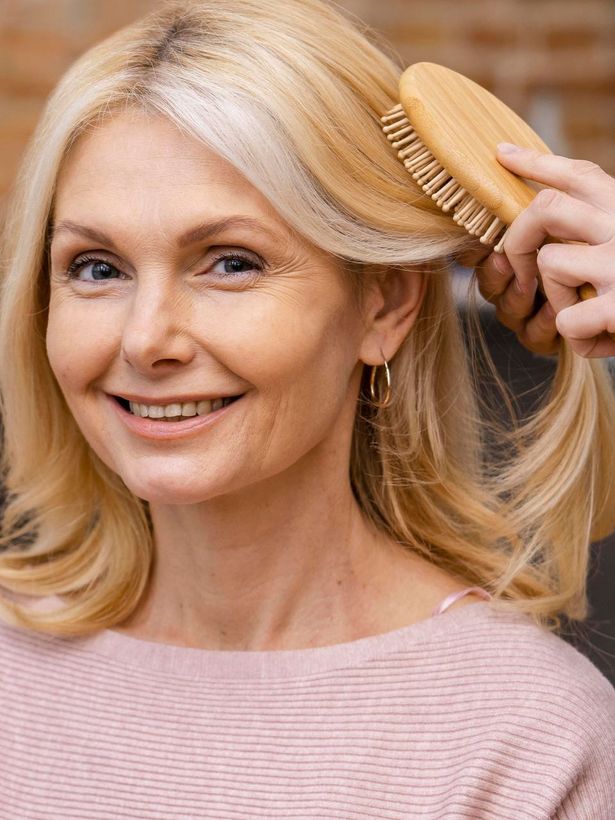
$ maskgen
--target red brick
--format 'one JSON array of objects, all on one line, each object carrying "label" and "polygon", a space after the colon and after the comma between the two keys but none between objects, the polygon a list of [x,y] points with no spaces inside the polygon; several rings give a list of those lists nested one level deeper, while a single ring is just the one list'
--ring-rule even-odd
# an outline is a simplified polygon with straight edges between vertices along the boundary
[{"label": "red brick", "polygon": [[[523,117],[535,92],[552,90],[561,100],[562,124],[573,155],[597,161],[613,173],[613,132],[615,73],[612,48],[615,27],[612,0],[466,0],[416,0],[336,0],[389,40],[406,63],[424,60],[439,62],[467,75],[496,94]],[[0,0],[0,145],[0,198],[10,183],[18,159],[49,91],[69,64],[91,44],[160,4],[155,0]]]},{"label": "red brick", "polygon": [[26,94],[39,93],[48,93],[60,76],[76,56],[75,51],[67,41],[55,34],[36,32],[26,32],[16,29],[6,28],[0,31],[0,77],[7,78],[18,92],[23,89]]},{"label": "red brick", "polygon": [[504,48],[513,46],[517,43],[519,38],[516,30],[509,28],[498,28],[494,26],[481,26],[471,28],[464,37],[468,45],[474,48]]},{"label": "red brick", "polygon": [[442,43],[446,41],[446,33],[441,25],[429,24],[403,23],[390,27],[383,27],[379,29],[388,39],[397,43],[401,43],[411,42],[413,47],[420,46],[431,46]]},{"label": "red brick", "polygon": [[596,26],[584,28],[577,27],[548,29],[545,33],[545,45],[550,49],[556,50],[563,49],[587,49],[592,47],[600,41],[602,35],[600,29]]},{"label": "red brick", "polygon": [[613,139],[599,138],[601,139],[578,139],[571,142],[571,156],[577,158],[589,160],[595,162],[599,165],[610,175],[615,176],[615,159],[613,153]]},{"label": "red brick", "polygon": [[31,133],[40,115],[42,104],[37,101],[28,98],[10,97],[0,96],[0,122],[2,126],[3,133],[7,134],[11,134],[25,138]]},{"label": "red brick", "polygon": [[565,127],[568,135],[575,140],[599,140],[603,138],[610,140],[615,146],[615,123],[604,120],[593,119],[589,120],[570,120],[565,123]]}]

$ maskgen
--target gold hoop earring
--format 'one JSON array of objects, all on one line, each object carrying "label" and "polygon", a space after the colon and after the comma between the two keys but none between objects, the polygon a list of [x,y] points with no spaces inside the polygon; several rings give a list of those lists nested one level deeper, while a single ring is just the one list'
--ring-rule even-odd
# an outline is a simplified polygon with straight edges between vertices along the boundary
[{"label": "gold hoop earring", "polygon": [[375,392],[375,387],[376,375],[379,365],[372,366],[370,377],[370,394],[373,405],[379,408],[383,408],[388,407],[391,403],[392,395],[390,371],[386,360],[384,360],[385,375],[386,379],[386,391],[383,399],[379,400]]}]

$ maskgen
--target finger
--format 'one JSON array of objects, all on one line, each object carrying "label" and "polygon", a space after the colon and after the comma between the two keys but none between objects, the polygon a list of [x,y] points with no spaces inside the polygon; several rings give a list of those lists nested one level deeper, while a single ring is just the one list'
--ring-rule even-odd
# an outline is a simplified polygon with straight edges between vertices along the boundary
[{"label": "finger", "polygon": [[608,242],[615,232],[615,220],[605,212],[553,189],[544,189],[538,193],[528,207],[524,209],[508,228],[504,241],[504,250],[523,286],[538,274],[536,252],[549,236],[565,240],[582,241],[594,245]]},{"label": "finger", "polygon": [[554,355],[558,353],[561,342],[561,337],[558,332],[556,324],[556,314],[549,303],[545,302],[537,313],[526,322],[524,326],[517,334],[520,342],[528,349],[540,355]]},{"label": "finger", "polygon": [[592,340],[575,341],[568,340],[568,344],[575,353],[585,358],[603,358],[615,356],[615,341],[605,333]]},{"label": "finger", "polygon": [[591,340],[603,333],[615,333],[615,291],[611,291],[603,295],[587,300],[578,302],[574,305],[557,312],[556,323],[559,333],[570,341],[577,340]]},{"label": "finger", "polygon": [[496,318],[505,326],[517,333],[522,330],[528,317],[531,315],[534,309],[534,301],[537,284],[535,279],[527,292],[520,292],[516,279],[512,279],[504,292],[496,302]]},{"label": "finger", "polygon": [[577,288],[587,282],[591,283],[599,295],[612,290],[615,286],[615,242],[599,246],[579,245],[566,245],[550,243],[543,246],[538,252],[536,260],[545,293],[556,312],[575,304],[578,300]]},{"label": "finger", "polygon": [[529,148],[510,153],[506,153],[498,149],[496,157],[499,162],[518,175],[556,188],[571,196],[611,213],[615,212],[615,179],[596,164],[585,160],[572,159],[548,153],[542,153]]},{"label": "finger", "polygon": [[507,259],[503,254],[497,254],[491,253],[482,263],[475,268],[479,291],[483,297],[489,302],[494,303],[505,291],[514,275],[514,271]]}]

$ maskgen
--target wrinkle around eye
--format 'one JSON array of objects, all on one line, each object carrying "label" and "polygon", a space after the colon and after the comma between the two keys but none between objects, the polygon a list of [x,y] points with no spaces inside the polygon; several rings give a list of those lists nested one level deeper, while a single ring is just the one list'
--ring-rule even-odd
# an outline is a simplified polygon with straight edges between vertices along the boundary
[{"label": "wrinkle around eye", "polygon": [[334,275],[333,271],[305,253],[294,253],[275,265],[271,265],[267,275],[256,281],[250,286],[252,290],[261,291],[273,298],[289,306],[300,309],[305,306],[306,294],[306,287],[315,287],[320,278]]}]

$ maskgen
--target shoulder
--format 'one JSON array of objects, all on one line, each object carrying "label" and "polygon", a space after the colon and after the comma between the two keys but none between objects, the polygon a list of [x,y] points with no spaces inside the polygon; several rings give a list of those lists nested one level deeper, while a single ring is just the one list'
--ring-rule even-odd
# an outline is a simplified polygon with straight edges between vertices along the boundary
[{"label": "shoulder", "polygon": [[[37,630],[13,625],[0,619],[0,679],[6,680],[10,675],[9,670],[17,670],[21,668],[32,668],[37,664],[45,664],[55,657],[66,642],[59,638]],[[60,599],[53,595],[42,599],[33,599],[26,596],[11,595],[10,597],[33,611],[37,611],[54,608]]]},{"label": "shoulder", "polygon": [[[561,637],[538,625],[527,615],[503,611],[493,603],[468,607],[462,614],[459,626],[451,631],[450,642],[464,649],[462,662],[472,667],[476,679],[481,681],[481,685],[497,690],[502,700],[513,707],[540,706],[548,702],[552,714],[564,711],[568,722],[571,718],[570,710],[574,708],[574,714],[588,719],[590,711],[595,710],[603,717],[615,718],[615,688],[595,665],[581,652]],[[456,621],[453,613],[451,625]]]},{"label": "shoulder", "polygon": [[0,621],[0,656],[2,667],[0,677],[4,672],[5,676],[9,669],[21,666],[27,666],[37,659],[43,660],[53,650],[53,646],[58,640],[49,635],[43,634],[37,631],[16,626]]},{"label": "shoulder", "polygon": [[549,794],[550,817],[608,820],[615,817],[615,688],[588,658],[561,637],[537,625],[529,616],[502,611],[491,605],[476,608],[476,618],[466,617],[463,627],[454,631],[451,642],[459,652],[456,672],[457,678],[466,681],[464,709],[477,716],[476,726],[482,743],[487,740],[505,756],[508,772],[520,775],[532,771],[543,792]]}]

